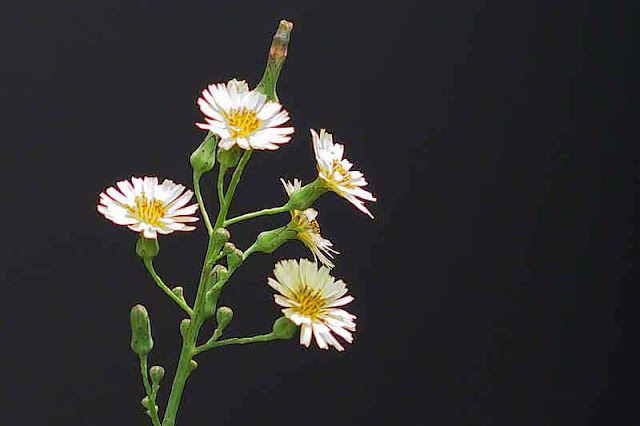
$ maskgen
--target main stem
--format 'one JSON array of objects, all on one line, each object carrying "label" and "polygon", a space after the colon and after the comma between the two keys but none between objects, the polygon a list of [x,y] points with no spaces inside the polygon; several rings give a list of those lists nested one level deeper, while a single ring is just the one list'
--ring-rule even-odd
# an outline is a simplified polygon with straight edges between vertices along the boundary
[{"label": "main stem", "polygon": [[[253,151],[247,149],[235,169],[229,186],[225,192],[223,187],[226,168],[221,166],[218,182],[218,193],[220,205],[220,209],[214,225],[210,228],[210,222],[205,220],[209,234],[209,241],[199,282],[196,298],[190,318],[190,322],[184,335],[182,348],[162,426],[174,426],[180,401],[189,375],[191,371],[191,364],[195,351],[198,335],[204,321],[203,309],[205,300],[205,287],[215,262],[215,258],[221,249],[214,241],[213,235],[217,229],[223,226],[232,200],[243,171]],[[282,20],[280,23],[272,42],[263,78],[255,89],[266,95],[268,100],[277,101],[275,86],[281,69],[286,59],[289,36],[293,26],[290,22]],[[201,176],[194,172],[194,188],[201,211],[206,217],[206,212],[200,192],[199,180]],[[243,340],[236,343],[244,343]]]}]

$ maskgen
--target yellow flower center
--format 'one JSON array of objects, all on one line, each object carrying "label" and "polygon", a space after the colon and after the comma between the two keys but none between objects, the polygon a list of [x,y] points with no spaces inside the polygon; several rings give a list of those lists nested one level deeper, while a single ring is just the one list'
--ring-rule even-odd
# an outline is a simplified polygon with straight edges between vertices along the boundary
[{"label": "yellow flower center", "polygon": [[159,223],[158,219],[164,217],[166,211],[164,203],[162,201],[155,199],[149,200],[144,193],[142,195],[135,198],[135,206],[127,206],[127,208],[132,215],[141,221],[152,225],[157,226]]},{"label": "yellow flower center", "polygon": [[[332,179],[336,184],[344,186],[348,188],[354,188],[355,186],[350,183],[351,177],[348,171],[344,169],[341,163],[335,159],[333,161],[332,174],[331,172]],[[336,172],[340,175],[341,179],[334,179],[333,177]]]},{"label": "yellow flower center", "polygon": [[312,229],[313,232],[317,234],[320,234],[320,227],[318,222],[316,221],[318,220],[312,220],[310,223],[310,225]]},{"label": "yellow flower center", "polygon": [[314,319],[320,313],[325,303],[325,299],[319,290],[310,288],[305,285],[296,295],[295,301],[301,305],[295,309],[300,314]]},{"label": "yellow flower center", "polygon": [[229,129],[233,138],[241,137],[245,138],[257,130],[261,124],[261,120],[257,118],[256,111],[247,109],[246,107],[235,109],[231,109],[228,113],[224,112],[222,113],[228,124],[231,128]]}]

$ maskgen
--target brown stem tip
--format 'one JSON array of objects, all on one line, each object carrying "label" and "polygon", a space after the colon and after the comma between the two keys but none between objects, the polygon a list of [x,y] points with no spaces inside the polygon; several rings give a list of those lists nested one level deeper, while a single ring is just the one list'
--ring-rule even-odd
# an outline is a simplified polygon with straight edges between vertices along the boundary
[{"label": "brown stem tip", "polygon": [[290,34],[293,28],[293,23],[285,20],[281,20],[278,28],[273,38],[273,41],[269,52],[269,56],[273,59],[280,59],[286,57],[287,53],[287,49],[290,38]]}]

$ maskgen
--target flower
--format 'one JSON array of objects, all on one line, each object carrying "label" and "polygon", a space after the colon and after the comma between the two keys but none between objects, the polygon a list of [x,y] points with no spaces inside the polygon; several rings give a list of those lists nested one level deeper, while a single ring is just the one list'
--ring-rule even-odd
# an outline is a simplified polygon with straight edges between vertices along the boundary
[{"label": "flower", "polygon": [[343,145],[336,143],[334,145],[332,134],[321,128],[319,136],[315,130],[311,129],[314,149],[319,177],[331,191],[346,199],[367,215],[373,219],[373,216],[365,206],[363,200],[372,201],[377,201],[373,194],[361,188],[367,184],[362,172],[350,170],[353,164],[343,157],[344,149]]},{"label": "flower", "polygon": [[[326,267],[331,268],[335,266],[327,256],[333,258],[332,253],[340,254],[339,252],[331,248],[333,245],[331,241],[322,237],[320,233],[320,227],[316,219],[318,212],[312,208],[308,208],[302,211],[296,210],[290,210],[291,220],[289,227],[297,231],[296,238],[305,244],[313,254],[315,259],[319,259]],[[301,188],[301,181],[295,178],[293,184],[280,179],[288,195],[291,195],[292,192]]]},{"label": "flower", "polygon": [[275,150],[279,148],[278,144],[286,143],[291,139],[291,135],[294,131],[293,127],[277,127],[289,120],[289,114],[278,102],[268,101],[266,95],[255,90],[249,91],[246,82],[233,79],[226,83],[212,84],[202,91],[202,96],[196,101],[205,117],[206,123],[195,123],[199,128],[206,129],[220,137],[218,146],[222,149],[228,150],[236,145],[243,149]]},{"label": "flower", "polygon": [[196,228],[183,223],[194,222],[199,218],[192,216],[198,208],[197,204],[186,206],[194,194],[191,190],[185,191],[185,187],[180,184],[176,184],[171,180],[165,179],[162,184],[158,184],[158,177],[132,177],[130,181],[123,180],[116,183],[117,189],[112,186],[100,193],[100,203],[97,207],[98,211],[109,220],[118,225],[126,225],[133,231],[142,232],[144,237],[150,239],[157,239],[157,233],[164,234],[169,234],[175,231],[190,231]]},{"label": "flower", "polygon": [[291,259],[278,262],[273,271],[275,278],[268,278],[268,284],[281,294],[274,294],[274,299],[277,304],[283,307],[282,311],[285,317],[301,328],[300,337],[300,344],[309,347],[313,333],[318,346],[323,349],[333,346],[340,351],[345,350],[332,333],[336,334],[350,343],[354,340],[350,331],[356,331],[355,316],[338,307],[346,305],[353,300],[353,296],[344,296],[347,292],[346,284],[341,280],[336,281],[329,273],[329,269],[323,266],[318,269],[317,264],[306,259],[295,260]]}]

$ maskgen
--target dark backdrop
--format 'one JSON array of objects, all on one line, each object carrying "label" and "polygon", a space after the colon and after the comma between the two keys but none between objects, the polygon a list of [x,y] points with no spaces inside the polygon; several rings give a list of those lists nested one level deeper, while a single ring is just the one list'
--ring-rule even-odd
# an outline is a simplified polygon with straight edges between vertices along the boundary
[{"label": "dark backdrop", "polygon": [[[188,156],[204,136],[193,124],[202,119],[194,101],[207,84],[236,77],[258,82],[272,35],[282,17],[294,22],[289,57],[277,90],[297,130],[294,141],[274,153],[255,154],[232,206],[232,214],[280,204],[284,198],[277,177],[313,179],[314,169],[308,128],[326,127],[347,145],[347,156],[364,172],[379,201],[371,204],[374,222],[333,194],[318,202],[322,230],[340,252],[334,274],[345,279],[356,299],[350,310],[359,316],[356,341],[343,353],[301,348],[295,341],[223,348],[200,357],[200,367],[189,381],[178,424],[387,425],[544,425],[631,424],[637,421],[638,386],[623,392],[633,370],[620,350],[622,283],[631,279],[635,205],[633,139],[628,138],[631,78],[639,72],[631,62],[638,38],[631,21],[639,15],[635,2],[478,1],[384,2],[298,1],[257,2],[128,0],[86,1],[26,1],[2,7],[1,54],[3,223],[2,266],[2,423],[8,425],[137,425],[145,422],[139,402],[143,394],[136,358],[129,350],[128,311],[136,303],[144,303],[151,313],[155,343],[150,363],[165,365],[171,378],[179,348],[179,310],[156,289],[133,250],[136,235],[106,221],[94,211],[99,190],[131,175],[152,174],[190,184]],[[258,254],[238,273],[222,300],[237,313],[228,335],[248,335],[267,331],[278,312],[266,282],[276,258],[309,256],[301,243],[290,243],[273,257]],[[156,266],[168,283],[184,285],[191,301],[206,242],[202,224],[196,233],[164,237]],[[287,217],[270,217],[232,228],[234,241],[244,249],[259,231],[283,223]],[[213,210],[212,179],[207,177],[205,194]],[[166,379],[159,399],[164,405],[170,378]]]}]

